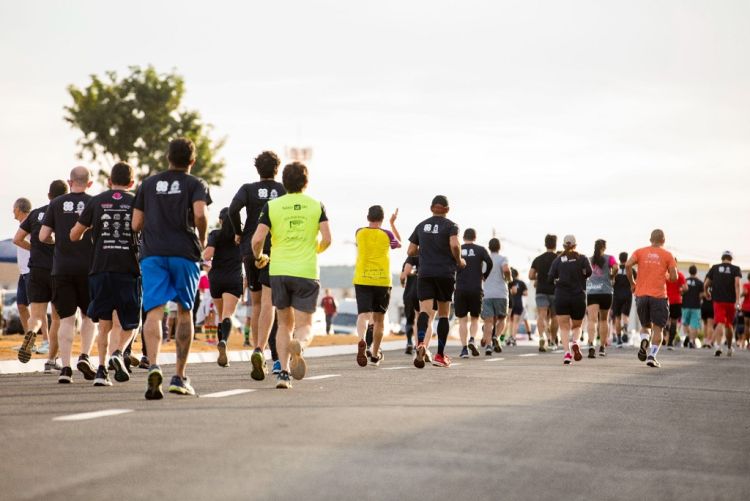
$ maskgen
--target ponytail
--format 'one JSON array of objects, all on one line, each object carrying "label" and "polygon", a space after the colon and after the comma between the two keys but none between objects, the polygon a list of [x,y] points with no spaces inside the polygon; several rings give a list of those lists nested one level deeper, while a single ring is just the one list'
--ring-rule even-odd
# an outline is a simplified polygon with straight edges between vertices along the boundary
[{"label": "ponytail", "polygon": [[599,267],[599,268],[603,268],[605,263],[604,255],[603,253],[606,247],[606,241],[602,239],[598,239],[595,243],[594,255],[593,255],[591,260],[593,264]]}]

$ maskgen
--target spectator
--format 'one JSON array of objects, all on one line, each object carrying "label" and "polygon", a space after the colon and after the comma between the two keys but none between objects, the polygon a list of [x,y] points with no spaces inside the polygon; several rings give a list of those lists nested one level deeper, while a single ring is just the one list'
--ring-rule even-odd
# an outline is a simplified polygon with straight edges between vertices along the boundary
[{"label": "spectator", "polygon": [[329,335],[331,334],[332,321],[335,316],[337,312],[337,304],[335,298],[331,294],[331,289],[325,289],[325,294],[321,301],[321,306],[324,310],[325,316],[326,330],[326,334]]}]

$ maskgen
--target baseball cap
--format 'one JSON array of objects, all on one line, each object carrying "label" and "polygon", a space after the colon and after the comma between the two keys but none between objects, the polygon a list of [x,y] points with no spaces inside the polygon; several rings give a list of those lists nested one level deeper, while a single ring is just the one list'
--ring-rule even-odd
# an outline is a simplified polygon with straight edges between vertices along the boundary
[{"label": "baseball cap", "polygon": [[449,207],[449,203],[447,197],[443,195],[438,195],[433,198],[431,206],[440,205],[445,207]]},{"label": "baseball cap", "polygon": [[566,235],[563,240],[565,246],[566,245],[572,246],[576,245],[576,239],[574,235]]},{"label": "baseball cap", "polygon": [[733,253],[729,250],[725,250],[722,254],[722,258],[726,256],[728,256],[731,260],[733,257]]}]

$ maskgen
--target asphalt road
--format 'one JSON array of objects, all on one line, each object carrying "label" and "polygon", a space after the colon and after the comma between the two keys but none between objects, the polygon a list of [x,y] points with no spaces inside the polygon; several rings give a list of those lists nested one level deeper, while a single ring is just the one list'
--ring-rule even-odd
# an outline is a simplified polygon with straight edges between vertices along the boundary
[{"label": "asphalt road", "polygon": [[[160,402],[144,401],[145,371],[138,371],[131,382],[108,388],[93,388],[76,373],[76,385],[57,385],[55,376],[33,375],[0,376],[0,436],[2,440],[0,492],[1,499],[346,499],[748,499],[750,485],[750,352],[716,360],[708,350],[662,352],[662,370],[649,369],[637,361],[634,349],[614,351],[605,359],[587,360],[564,368],[561,354],[538,354],[530,347],[518,347],[490,359],[454,360],[461,364],[449,369],[430,367],[417,371],[402,352],[389,352],[382,368],[358,368],[352,355],[310,359],[308,376],[336,376],[297,382],[291,391],[275,390],[270,380],[260,383],[250,380],[248,365],[236,363],[226,370],[212,364],[194,364],[189,370],[202,398],[171,396]],[[55,417],[119,408],[132,412],[80,421],[56,421]],[[238,389],[256,390],[217,398],[204,398],[210,393]]]}]

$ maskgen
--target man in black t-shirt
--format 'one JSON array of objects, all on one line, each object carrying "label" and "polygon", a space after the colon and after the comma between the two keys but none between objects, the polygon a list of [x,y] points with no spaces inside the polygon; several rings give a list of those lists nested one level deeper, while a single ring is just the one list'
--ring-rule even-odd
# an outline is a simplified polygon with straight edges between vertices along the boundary
[{"label": "man in black t-shirt", "polygon": [[192,314],[200,273],[199,264],[207,236],[207,207],[212,202],[205,181],[191,175],[190,171],[196,160],[195,146],[190,139],[179,138],[170,141],[168,153],[169,169],[145,179],[135,195],[132,230],[142,232],[141,263],[143,295],[143,305],[146,315],[144,330],[148,356],[152,365],[149,369],[146,399],[163,399],[162,385],[163,377],[158,361],[162,338],[163,307],[169,300],[178,304],[176,335],[176,373],[170,381],[169,392],[182,395],[196,395],[185,370],[194,332]]},{"label": "man in black t-shirt", "polygon": [[703,294],[704,286],[703,281],[697,278],[697,268],[694,264],[689,267],[689,277],[686,281],[687,289],[683,294],[682,311],[682,328],[688,332],[685,336],[685,346],[691,348],[695,348],[695,340],[701,324],[701,295]]},{"label": "man in black t-shirt", "polygon": [[77,242],[70,241],[70,232],[87,203],[92,197],[84,192],[92,185],[90,170],[84,167],[76,167],[71,171],[69,183],[71,192],[52,200],[45,214],[38,238],[43,242],[50,242],[54,233],[54,250],[53,265],[51,274],[53,295],[52,302],[61,320],[58,336],[62,367],[58,379],[58,383],[72,383],[71,357],[72,345],[75,332],[76,312],[80,308],[82,320],[80,329],[81,333],[81,353],[78,360],[77,367],[84,375],[85,380],[93,380],[96,374],[93,366],[89,360],[89,354],[93,344],[95,335],[95,326],[87,314],[89,302],[88,272],[93,248],[91,239],[87,238]]},{"label": "man in black t-shirt", "polygon": [[[523,297],[528,295],[528,288],[524,282],[518,278],[519,274],[515,268],[511,268],[511,272],[512,280],[509,285],[511,312],[511,327],[509,336],[505,343],[509,345],[516,345],[516,335],[520,324],[523,318],[524,310]],[[528,331],[529,340],[531,341],[531,333]]]},{"label": "man in black t-shirt", "polygon": [[713,301],[714,315],[714,341],[716,349],[715,356],[721,356],[722,352],[721,330],[723,327],[728,349],[727,356],[733,356],[733,327],[736,310],[740,309],[740,283],[742,274],[740,268],[732,264],[733,254],[729,251],[724,251],[721,258],[721,263],[712,266],[706,276],[704,291],[707,297]]},{"label": "man in black t-shirt", "polygon": [[403,295],[405,323],[405,332],[407,344],[404,352],[410,356],[413,352],[413,335],[414,325],[416,317],[419,312],[419,302],[417,294],[417,272],[419,265],[419,258],[416,256],[411,256],[406,258],[403,264],[400,279],[401,284],[404,290]]},{"label": "man in black t-shirt", "polygon": [[[140,323],[141,304],[140,269],[137,258],[137,241],[136,234],[131,227],[134,197],[129,191],[134,183],[132,166],[121,161],[112,167],[109,183],[110,189],[92,198],[87,204],[70,233],[71,241],[77,241],[87,238],[93,239],[93,255],[89,275],[90,302],[87,314],[95,322],[99,323],[98,349],[99,365],[94,382],[94,386],[112,386],[107,370],[107,357],[110,353],[115,370],[115,381],[122,382],[130,380],[123,356],[123,351],[132,338],[134,330]],[[110,352],[110,333],[117,335],[112,341],[112,348]],[[84,234],[91,228],[91,235]]]},{"label": "man in black t-shirt", "polygon": [[537,326],[540,338],[539,343],[539,352],[546,352],[545,339],[546,333],[546,343],[552,348],[556,345],[557,325],[554,309],[554,301],[555,285],[548,280],[548,274],[552,263],[557,256],[556,252],[557,236],[548,233],[545,237],[545,252],[534,259],[529,272],[529,279],[534,282],[536,292],[535,299],[537,310]]},{"label": "man in black t-shirt", "polygon": [[[46,205],[32,210],[27,218],[21,223],[14,238],[14,243],[25,241],[28,235],[30,245],[29,272],[27,282],[27,294],[29,302],[30,317],[28,323],[28,328],[18,357],[22,361],[30,359],[36,336],[40,333],[48,333],[49,346],[48,359],[45,363],[44,369],[46,374],[50,374],[55,370],[59,371],[62,367],[57,363],[58,347],[58,334],[60,319],[55,308],[51,309],[51,322],[48,327],[47,316],[48,306],[52,298],[51,274],[54,250],[54,245],[39,241],[39,234],[48,206]],[[47,198],[51,200],[68,192],[68,184],[62,180],[55,180],[50,185]]]},{"label": "man in black t-shirt", "polygon": [[410,243],[408,250],[408,256],[419,256],[420,262],[418,273],[417,291],[420,304],[420,311],[417,322],[418,345],[414,365],[418,368],[424,368],[426,351],[425,338],[428,326],[432,321],[436,313],[432,303],[437,300],[438,330],[438,352],[433,361],[434,366],[449,367],[451,363],[450,357],[444,354],[444,350],[450,328],[449,319],[450,307],[455,287],[456,271],[467,264],[461,256],[461,248],[458,239],[458,226],[446,217],[449,210],[448,199],[440,194],[432,200],[431,208],[432,216],[418,224],[409,239]]},{"label": "man in black t-shirt", "polygon": [[[629,316],[632,306],[632,292],[630,283],[628,279],[625,264],[629,257],[627,252],[621,252],[619,255],[619,266],[614,279],[613,286],[613,305],[612,309],[614,320],[614,324],[618,348],[622,348],[623,344],[628,342],[628,336],[627,332],[629,323]],[[637,279],[637,272],[634,268],[633,273],[634,280]]]},{"label": "man in black t-shirt", "polygon": [[[255,160],[255,166],[261,181],[242,185],[229,206],[229,216],[235,235],[235,240],[240,246],[252,306],[251,323],[251,333],[253,346],[262,352],[268,342],[272,328],[276,327],[275,312],[272,301],[268,266],[258,270],[251,249],[251,239],[258,225],[259,216],[266,203],[286,194],[283,184],[275,180],[280,163],[278,156],[272,151],[263,151]],[[266,369],[258,364],[259,359],[256,355],[251,377],[257,381],[265,378]],[[263,253],[270,256],[271,250],[271,238],[269,234],[264,244]],[[240,212],[244,208],[246,213],[245,226],[241,224]],[[280,370],[280,364],[277,359],[274,363],[274,371]]]},{"label": "man in black t-shirt", "polygon": [[479,318],[481,313],[483,298],[483,282],[489,275],[493,267],[493,263],[487,250],[483,247],[475,244],[476,234],[475,229],[469,228],[464,231],[463,237],[464,243],[461,247],[461,257],[466,261],[466,266],[457,273],[455,297],[455,312],[459,322],[459,332],[462,348],[460,358],[468,358],[470,349],[473,356],[479,356],[479,352],[474,341],[479,329]]}]

